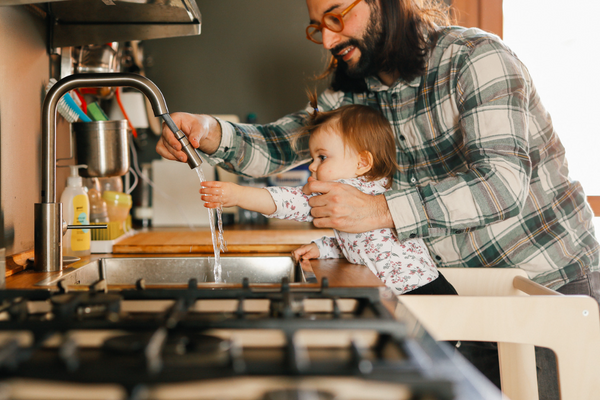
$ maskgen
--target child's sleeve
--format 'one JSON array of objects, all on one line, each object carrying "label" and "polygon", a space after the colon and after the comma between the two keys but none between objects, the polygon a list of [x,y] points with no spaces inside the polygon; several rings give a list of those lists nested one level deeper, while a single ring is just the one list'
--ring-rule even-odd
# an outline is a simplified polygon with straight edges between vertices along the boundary
[{"label": "child's sleeve", "polygon": [[270,215],[262,214],[269,218],[273,218],[291,220],[302,222],[309,222],[313,220],[313,218],[310,213],[311,208],[307,200],[313,196],[305,195],[302,191],[302,187],[268,187],[264,189],[269,191],[276,206],[276,211]]},{"label": "child's sleeve", "polygon": [[345,257],[337,241],[336,237],[327,237],[325,236],[320,239],[313,241],[317,246],[320,252],[319,259],[344,258]]}]

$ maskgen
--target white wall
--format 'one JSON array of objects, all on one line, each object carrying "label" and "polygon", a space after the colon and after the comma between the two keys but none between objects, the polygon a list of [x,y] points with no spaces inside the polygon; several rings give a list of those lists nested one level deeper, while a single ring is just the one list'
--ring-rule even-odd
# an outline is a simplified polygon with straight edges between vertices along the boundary
[{"label": "white wall", "polygon": [[[48,80],[49,72],[49,58],[46,51],[44,21],[31,14],[22,6],[0,6],[0,160],[1,210],[3,219],[0,223],[8,255],[32,250],[34,246],[34,203],[40,202],[41,126],[41,110],[44,93],[44,87]],[[62,192],[63,183],[57,187]]]}]

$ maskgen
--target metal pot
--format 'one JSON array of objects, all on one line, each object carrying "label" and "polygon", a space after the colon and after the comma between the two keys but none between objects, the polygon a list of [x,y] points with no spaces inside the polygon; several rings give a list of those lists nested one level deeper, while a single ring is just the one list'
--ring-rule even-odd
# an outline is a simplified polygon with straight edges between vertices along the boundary
[{"label": "metal pot", "polygon": [[120,120],[116,121],[77,122],[72,124],[76,145],[76,152],[77,164],[85,164],[89,167],[80,169],[80,175],[84,177],[98,177],[121,176],[125,175],[128,171],[130,167],[129,148],[128,144],[129,136],[129,128],[126,120]]}]

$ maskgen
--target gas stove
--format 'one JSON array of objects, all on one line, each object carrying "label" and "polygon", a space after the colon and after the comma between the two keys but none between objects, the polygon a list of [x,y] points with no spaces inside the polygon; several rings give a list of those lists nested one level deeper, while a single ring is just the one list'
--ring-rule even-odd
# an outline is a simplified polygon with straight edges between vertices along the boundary
[{"label": "gas stove", "polygon": [[83,291],[70,291],[62,284],[55,290],[0,290],[0,399],[277,399],[500,399],[500,393],[448,347],[435,343],[409,314],[399,320],[394,317],[395,298],[383,289],[329,288],[325,278],[320,286],[292,288],[285,278],[279,286],[253,288],[247,281],[235,288],[202,288],[192,279],[186,287],[172,288],[147,287],[141,283],[134,289],[110,291],[100,282]]}]

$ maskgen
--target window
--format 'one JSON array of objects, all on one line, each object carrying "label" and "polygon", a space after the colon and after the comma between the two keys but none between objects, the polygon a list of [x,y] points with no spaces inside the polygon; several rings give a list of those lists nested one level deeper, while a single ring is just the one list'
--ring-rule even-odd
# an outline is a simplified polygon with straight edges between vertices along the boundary
[{"label": "window", "polygon": [[544,105],[552,117],[554,126],[566,149],[571,178],[580,181],[583,185],[587,195],[600,195],[600,181],[595,164],[599,157],[600,145],[600,81],[597,76],[600,71],[598,67],[599,48],[596,42],[597,18],[600,13],[600,2],[596,0],[574,0],[566,5],[562,0],[504,0],[504,40],[528,68]]},{"label": "window", "polygon": [[579,180],[583,185],[596,215],[600,216],[600,178],[596,178],[595,163],[600,146],[600,124],[595,122],[595,115],[600,114],[600,99],[594,95],[600,87],[600,83],[594,77],[597,55],[593,29],[595,22],[594,17],[600,13],[600,3],[596,0],[575,0],[567,6],[560,0],[445,0],[458,10],[458,25],[480,28],[498,35],[511,47],[528,68],[543,102],[552,117],[554,125],[566,149],[571,179]]}]

